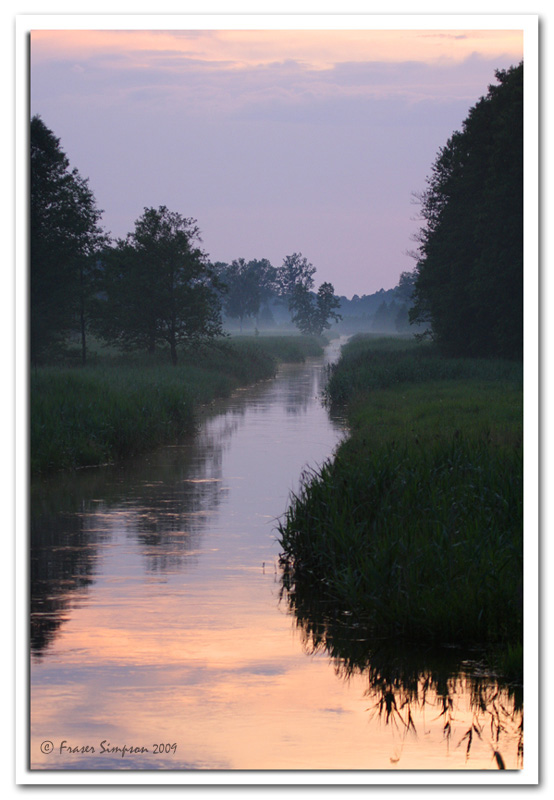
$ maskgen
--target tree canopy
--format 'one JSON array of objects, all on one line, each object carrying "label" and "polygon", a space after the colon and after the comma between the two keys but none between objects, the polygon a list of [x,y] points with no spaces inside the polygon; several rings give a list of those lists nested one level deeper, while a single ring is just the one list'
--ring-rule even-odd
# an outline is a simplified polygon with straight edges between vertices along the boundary
[{"label": "tree canopy", "polygon": [[103,292],[105,299],[99,333],[106,339],[127,348],[144,347],[152,352],[159,343],[168,345],[172,362],[178,363],[177,347],[222,335],[219,300],[217,293],[218,283],[205,255],[199,247],[200,236],[196,221],[171,211],[165,205],[158,208],[145,208],[141,217],[135,221],[135,230],[106,253]]},{"label": "tree canopy", "polygon": [[340,307],[340,300],[335,296],[333,284],[326,282],[321,284],[316,295],[308,290],[300,281],[295,288],[289,304],[292,315],[292,320],[303,334],[321,335],[323,331],[331,327],[331,319],[338,321],[343,317],[334,310]]},{"label": "tree canopy", "polygon": [[83,360],[85,353],[84,335],[86,307],[92,291],[92,275],[98,250],[105,244],[106,238],[98,224],[102,213],[97,207],[95,199],[86,179],[82,178],[76,169],[71,169],[68,158],[60,147],[60,141],[37,115],[31,119],[30,134],[30,252],[31,358],[35,363],[47,354],[55,346],[63,343],[70,331],[79,329],[83,338]]},{"label": "tree canopy", "polygon": [[422,217],[426,225],[420,230],[412,322],[427,324],[429,332],[447,354],[459,356],[494,356],[521,358],[523,347],[523,63],[495,73],[497,81],[470,111],[460,131],[455,132],[438,154],[425,190],[420,197]]},{"label": "tree canopy", "polygon": [[299,288],[307,290],[313,289],[314,281],[313,276],[317,269],[300,253],[294,253],[284,257],[282,266],[277,270],[277,285],[280,296],[288,302]]},{"label": "tree canopy", "polygon": [[241,330],[244,318],[258,317],[261,305],[268,302],[274,294],[276,270],[270,263],[268,259],[256,259],[246,262],[244,258],[238,258],[230,264],[219,262],[214,265],[221,281],[224,286],[223,301],[224,310],[229,318],[239,319]]}]

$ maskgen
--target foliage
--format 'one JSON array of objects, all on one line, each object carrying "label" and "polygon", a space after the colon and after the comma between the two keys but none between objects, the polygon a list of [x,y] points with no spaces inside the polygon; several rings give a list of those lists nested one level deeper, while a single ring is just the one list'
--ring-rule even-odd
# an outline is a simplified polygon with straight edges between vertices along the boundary
[{"label": "foliage", "polygon": [[261,259],[254,259],[248,262],[248,267],[254,276],[257,282],[260,296],[260,304],[265,305],[275,297],[277,289],[277,269],[273,267],[268,259],[263,258]]},{"label": "foliage", "polygon": [[221,335],[220,304],[216,291],[218,284],[204,253],[199,248],[200,236],[196,221],[161,206],[157,208],[145,208],[143,214],[135,223],[135,230],[105,254],[103,291],[104,301],[100,305],[98,332],[105,340],[119,343],[126,349],[142,347],[153,353],[157,344],[164,343],[169,346],[172,363],[177,364],[177,350],[180,345],[200,342]]},{"label": "foliage", "polygon": [[101,214],[87,180],[81,177],[76,169],[70,169],[69,160],[60,147],[60,140],[48,129],[39,116],[33,116],[30,129],[30,250],[31,359],[35,363],[43,359],[57,346],[63,345],[71,331],[77,330],[81,333],[83,362],[86,357],[86,328],[88,305],[94,289],[93,280],[98,250],[105,244],[106,238],[98,225]]},{"label": "foliage", "polygon": [[[460,368],[440,357],[432,346],[394,342],[389,349],[383,341],[372,350],[371,340],[360,340],[353,349],[358,365],[363,365],[362,353],[365,344],[368,381],[342,380],[352,436],[341,445],[334,460],[304,477],[302,488],[291,504],[279,528],[284,562],[290,585],[317,592],[329,606],[352,614],[376,637],[397,637],[421,643],[477,643],[502,647],[522,641],[522,414],[521,369],[513,362],[498,363],[488,376],[482,370],[482,360],[460,359]],[[416,360],[420,352],[428,353],[418,364],[435,363],[423,376]],[[350,362],[346,373],[354,373]]]},{"label": "foliage", "polygon": [[282,265],[279,269],[276,277],[278,290],[281,297],[288,302],[292,299],[294,295],[299,289],[304,290],[311,290],[314,284],[313,275],[317,269],[300,253],[294,253],[285,257]]},{"label": "foliage", "polygon": [[241,333],[245,319],[256,318],[256,328],[261,320],[274,320],[273,313],[281,317],[280,307],[287,306],[290,318],[285,315],[284,322],[292,321],[303,334],[320,336],[330,325],[330,319],[340,320],[340,315],[334,310],[341,306],[331,283],[322,283],[317,293],[313,293],[315,267],[300,253],[294,253],[284,258],[282,266],[277,269],[266,259],[247,261],[241,257],[230,264],[215,262],[214,267],[222,286],[221,298],[226,317],[239,320]]},{"label": "foliage", "polygon": [[407,303],[411,301],[412,299],[415,287],[416,275],[415,271],[403,271],[400,276],[398,284],[396,288],[396,295],[398,299]]},{"label": "foliage", "polygon": [[358,334],[343,348],[340,361],[330,367],[326,394],[330,403],[336,405],[354,402],[358,394],[385,388],[394,388],[406,383],[426,383],[432,381],[474,379],[486,381],[511,381],[522,387],[522,371],[520,363],[499,359],[486,359],[449,358],[441,355],[436,345],[429,342],[418,342],[411,338],[404,337],[392,338]]},{"label": "foliage", "polygon": [[522,357],[523,338],[522,313],[523,275],[523,63],[506,71],[496,71],[498,85],[490,86],[488,94],[473,107],[459,132],[455,132],[438,154],[426,190],[420,197],[422,216],[426,225],[420,232],[414,308],[410,315],[413,321],[427,324],[429,331],[445,353],[452,355]]},{"label": "foliage", "polygon": [[321,345],[314,338],[281,336],[277,337],[241,337],[236,340],[220,340],[199,345],[181,354],[180,363],[175,367],[143,354],[96,356],[96,362],[78,370],[60,367],[41,367],[33,371],[31,379],[31,472],[38,473],[96,465],[124,458],[147,450],[192,430],[198,405],[229,394],[237,386],[274,376],[278,360],[302,361],[305,356],[321,353]]},{"label": "foliage", "polygon": [[276,271],[267,259],[246,261],[242,257],[233,261],[230,265],[219,262],[215,266],[219,278],[224,287],[223,302],[225,312],[229,318],[239,319],[241,330],[245,318],[258,316],[261,304],[268,301],[272,297]]},{"label": "foliage", "polygon": [[316,296],[301,283],[297,284],[289,301],[289,306],[292,316],[292,320],[302,333],[319,336],[331,326],[331,319],[338,321],[342,317],[334,310],[340,306],[340,302],[334,294],[334,288],[331,283],[327,282],[320,285]]},{"label": "foliage", "polygon": [[363,331],[384,334],[408,333],[417,334],[421,333],[426,329],[414,323],[410,324],[409,314],[413,304],[413,297],[416,275],[415,271],[402,271],[397,286],[387,290],[382,289],[370,295],[354,295],[350,300],[343,296],[339,298],[340,304],[339,308],[342,320],[339,326],[342,333],[353,333]]}]

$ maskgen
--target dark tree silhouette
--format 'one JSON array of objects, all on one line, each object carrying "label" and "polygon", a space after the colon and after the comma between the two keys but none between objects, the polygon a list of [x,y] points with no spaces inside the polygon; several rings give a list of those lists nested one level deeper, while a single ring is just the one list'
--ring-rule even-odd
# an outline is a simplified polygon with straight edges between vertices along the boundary
[{"label": "dark tree silhouette", "polygon": [[157,209],[145,207],[143,215],[135,222],[135,230],[124,240],[120,240],[105,256],[103,289],[104,299],[97,331],[102,337],[127,349],[144,348],[153,352],[158,344],[168,344],[172,363],[178,363],[178,346],[191,344],[221,335],[221,306],[217,291],[219,284],[205,254],[198,247],[200,240],[199,230],[194,219],[184,217],[162,206]]},{"label": "dark tree silhouette", "polygon": [[523,350],[523,63],[504,71],[496,71],[497,81],[470,111],[460,132],[455,132],[438,154],[425,192],[420,196],[422,217],[426,223],[419,235],[417,272],[411,321],[427,324],[430,333],[445,353],[458,356],[498,356],[521,359]]},{"label": "dark tree silhouette", "polygon": [[224,308],[228,317],[239,320],[241,331],[245,317],[249,318],[258,314],[261,300],[261,288],[258,275],[252,266],[252,262],[246,262],[244,258],[239,258],[224,267],[219,275],[227,288],[223,297]]},{"label": "dark tree silhouette", "polygon": [[102,212],[98,209],[87,180],[81,177],[76,169],[70,169],[69,160],[60,147],[60,141],[37,115],[31,119],[30,134],[30,335],[31,357],[33,364],[44,358],[65,342],[69,333],[79,331],[81,339],[82,361],[86,361],[86,336],[88,303],[94,291],[93,277],[98,251],[105,245],[107,238],[98,225]]},{"label": "dark tree silhouette", "polygon": [[321,284],[316,295],[311,292],[301,284],[297,285],[289,304],[293,321],[300,331],[305,334],[320,335],[331,326],[331,320],[339,320],[343,317],[334,310],[340,306],[340,300],[335,296],[333,284],[326,282]]}]

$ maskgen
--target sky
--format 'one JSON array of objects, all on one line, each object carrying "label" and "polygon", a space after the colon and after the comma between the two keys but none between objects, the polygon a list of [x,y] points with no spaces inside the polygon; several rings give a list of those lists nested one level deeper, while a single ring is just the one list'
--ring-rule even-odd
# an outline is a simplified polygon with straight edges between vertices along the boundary
[{"label": "sky", "polygon": [[413,194],[422,191],[438,152],[494,80],[495,70],[509,68],[523,59],[522,30],[460,28],[383,30],[365,28],[312,30],[267,28],[261,15],[258,29],[144,29],[144,21],[129,17],[129,29],[32,29],[30,40],[30,109],[55,133],[72,166],[87,179],[103,214],[102,226],[115,237],[125,237],[145,208],[163,206],[198,221],[204,249],[212,261],[266,258],[279,267],[286,255],[300,251],[316,268],[316,284],[330,280],[338,295],[368,294],[395,286],[402,271],[414,269],[414,236],[421,224]]}]

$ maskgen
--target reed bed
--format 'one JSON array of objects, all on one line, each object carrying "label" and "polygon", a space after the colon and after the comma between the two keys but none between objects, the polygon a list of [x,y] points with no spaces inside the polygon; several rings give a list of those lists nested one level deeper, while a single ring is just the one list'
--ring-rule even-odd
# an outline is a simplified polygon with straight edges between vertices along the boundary
[{"label": "reed bed", "polygon": [[346,397],[352,436],[340,446],[335,458],[303,477],[302,485],[278,527],[286,583],[293,592],[304,583],[332,607],[347,610],[377,637],[398,638],[431,644],[492,644],[517,651],[522,635],[522,414],[521,365],[505,362],[441,359],[430,346],[357,340],[348,348],[330,376],[328,395],[331,403]]},{"label": "reed bed", "polygon": [[292,337],[242,337],[240,341],[226,340],[182,354],[181,363],[176,367],[147,356],[111,354],[102,357],[99,353],[87,367],[44,367],[31,371],[30,438],[30,465],[32,474],[97,465],[120,460],[149,450],[191,431],[195,423],[195,408],[230,393],[238,386],[273,377],[279,360],[300,361],[322,348],[312,337]]},{"label": "reed bed", "polygon": [[260,350],[265,354],[269,354],[279,362],[296,363],[302,362],[309,357],[316,357],[321,355],[324,347],[328,342],[327,338],[322,336],[304,336],[280,334],[270,335],[262,334],[258,336],[251,336],[237,335],[232,338],[232,345],[240,351],[243,347],[249,352]]},{"label": "reed bed", "polygon": [[326,395],[332,404],[343,404],[349,402],[360,392],[366,393],[372,390],[398,386],[405,383],[423,383],[436,380],[448,380],[481,379],[487,381],[507,380],[522,387],[522,368],[520,362],[496,359],[444,358],[430,342],[418,343],[414,339],[375,337],[359,333],[344,347],[340,361],[329,368],[329,377]]}]

